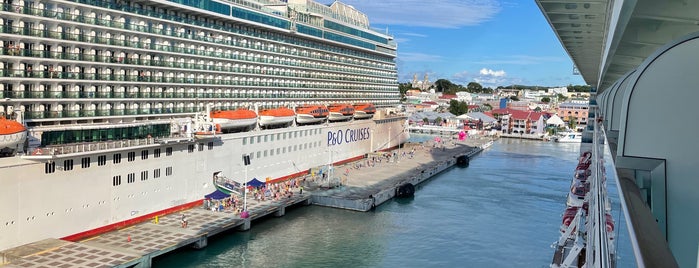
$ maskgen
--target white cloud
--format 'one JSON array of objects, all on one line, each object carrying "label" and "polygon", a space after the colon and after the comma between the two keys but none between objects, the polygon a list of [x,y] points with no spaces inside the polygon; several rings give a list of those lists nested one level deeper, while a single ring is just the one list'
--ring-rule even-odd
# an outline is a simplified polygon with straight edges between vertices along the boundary
[{"label": "white cloud", "polygon": [[476,82],[480,84],[485,87],[489,87],[494,88],[500,86],[515,84],[520,84],[526,82],[526,80],[520,78],[512,77],[508,77],[506,71],[502,70],[494,70],[487,68],[483,68],[477,72],[463,71],[452,74],[451,79],[450,79],[453,83],[460,84],[466,86],[470,82]]},{"label": "white cloud", "polygon": [[495,71],[491,69],[484,68],[479,71],[479,73],[480,75],[485,76],[500,77],[504,77],[506,74],[504,70]]},{"label": "white cloud", "polygon": [[[441,28],[459,28],[465,26],[477,25],[485,21],[492,19],[501,9],[500,4],[495,0],[342,0],[342,2],[351,5],[368,16],[371,24],[415,26]],[[331,4],[333,0],[321,0],[322,3]]]}]

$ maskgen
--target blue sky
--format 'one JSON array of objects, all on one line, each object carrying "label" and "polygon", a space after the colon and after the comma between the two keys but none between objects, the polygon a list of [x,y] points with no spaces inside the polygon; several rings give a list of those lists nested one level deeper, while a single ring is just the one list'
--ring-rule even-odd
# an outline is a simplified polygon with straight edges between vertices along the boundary
[{"label": "blue sky", "polygon": [[[417,73],[420,80],[428,73],[431,81],[443,78],[465,86],[468,82],[475,81],[490,87],[514,84],[549,86],[581,85],[585,84],[581,76],[573,74],[573,65],[534,0],[342,0],[341,2],[351,5],[367,15],[373,28],[385,31],[394,36],[398,44],[398,56],[396,61],[399,75],[398,82],[406,82],[412,80],[413,75]],[[332,3],[332,0],[321,0],[320,3]]]}]

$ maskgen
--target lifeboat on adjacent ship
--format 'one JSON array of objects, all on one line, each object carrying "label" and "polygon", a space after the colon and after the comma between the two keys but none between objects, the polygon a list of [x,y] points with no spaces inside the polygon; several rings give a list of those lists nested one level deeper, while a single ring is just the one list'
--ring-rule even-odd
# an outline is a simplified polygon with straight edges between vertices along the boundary
[{"label": "lifeboat on adjacent ship", "polygon": [[289,108],[283,107],[272,109],[264,109],[259,112],[259,123],[261,127],[285,127],[291,125],[294,120],[296,116],[295,112]]},{"label": "lifeboat on adjacent ship", "polygon": [[307,105],[301,106],[296,108],[296,120],[297,124],[310,124],[319,123],[327,120],[329,112],[328,108],[323,105]]},{"label": "lifeboat on adjacent ship", "polygon": [[221,131],[226,132],[239,130],[246,131],[253,128],[257,122],[257,115],[254,111],[246,109],[239,109],[235,110],[215,111],[210,112],[210,116],[214,123],[220,126]]},{"label": "lifeboat on adjacent ship", "polygon": [[0,152],[8,152],[10,153],[19,151],[19,149],[24,143],[26,139],[27,135],[25,126],[18,122],[13,120],[8,120],[1,116],[0,117]]},{"label": "lifeboat on adjacent ship", "polygon": [[348,104],[330,104],[332,105],[328,105],[329,113],[328,121],[340,121],[349,120],[354,116],[355,110],[353,106]]},{"label": "lifeboat on adjacent ship", "polygon": [[371,103],[363,103],[359,104],[355,104],[354,107],[355,111],[354,116],[355,119],[367,119],[372,118],[376,111],[376,110],[375,106]]}]

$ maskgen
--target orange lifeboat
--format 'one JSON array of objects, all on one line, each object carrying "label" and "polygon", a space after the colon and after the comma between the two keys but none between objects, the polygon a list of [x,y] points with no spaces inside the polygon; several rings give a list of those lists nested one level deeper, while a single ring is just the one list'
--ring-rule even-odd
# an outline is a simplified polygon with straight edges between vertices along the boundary
[{"label": "orange lifeboat", "polygon": [[323,105],[303,105],[305,106],[300,106],[296,108],[296,120],[297,124],[311,124],[323,122],[327,119],[329,112],[328,108]]},{"label": "orange lifeboat", "polygon": [[371,103],[360,103],[354,105],[355,112],[354,117],[356,119],[365,119],[372,118],[376,111],[376,110],[375,106]]},{"label": "orange lifeboat", "polygon": [[352,118],[354,116],[355,110],[353,106],[348,104],[330,104],[332,105],[328,105],[329,113],[329,115],[328,120],[333,121],[339,121],[348,120]]},{"label": "orange lifeboat", "polygon": [[253,128],[257,122],[257,115],[253,110],[243,109],[216,111],[210,112],[210,116],[215,124],[219,125],[221,130],[225,132],[229,131],[240,130],[246,131]]},{"label": "orange lifeboat", "polygon": [[8,152],[6,151],[14,152],[19,151],[19,149],[24,143],[26,139],[27,135],[25,126],[18,122],[13,120],[8,120],[3,117],[5,116],[0,116],[0,152]]},{"label": "orange lifeboat", "polygon": [[259,123],[261,127],[270,127],[279,126],[284,127],[288,126],[292,123],[296,116],[295,112],[289,108],[283,107],[272,109],[264,109],[259,112]]}]

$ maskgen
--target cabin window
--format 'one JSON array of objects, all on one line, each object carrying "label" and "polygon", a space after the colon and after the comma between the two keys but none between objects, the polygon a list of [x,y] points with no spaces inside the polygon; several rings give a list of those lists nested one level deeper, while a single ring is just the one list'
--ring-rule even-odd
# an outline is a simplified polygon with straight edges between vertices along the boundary
[{"label": "cabin window", "polygon": [[257,151],[256,156],[256,158],[260,158],[261,156],[261,151]]},{"label": "cabin window", "polygon": [[154,169],[153,174],[154,174],[153,177],[155,178],[159,178],[160,176],[160,169]]},{"label": "cabin window", "polygon": [[154,158],[159,158],[161,153],[161,149],[154,149]]},{"label": "cabin window", "polygon": [[51,162],[49,163],[45,163],[45,173],[54,173],[55,171],[55,162]]},{"label": "cabin window", "polygon": [[142,171],[140,175],[141,175],[140,177],[141,181],[145,181],[148,180],[148,171]]},{"label": "cabin window", "polygon": [[199,143],[198,146],[198,151],[203,151],[204,149],[204,145],[203,143]]},{"label": "cabin window", "polygon": [[90,166],[90,157],[85,157],[81,159],[81,167],[84,168],[89,168]]},{"label": "cabin window", "polygon": [[117,186],[121,184],[121,176],[119,175],[115,175],[117,176],[113,176],[113,186]]},{"label": "cabin window", "polygon": [[98,156],[98,166],[102,166],[106,165],[106,155],[100,155],[102,156]]},{"label": "cabin window", "polygon": [[148,150],[142,150],[141,155],[142,160],[144,160],[148,159]]},{"label": "cabin window", "polygon": [[120,163],[121,161],[121,154],[119,153],[115,154],[113,156],[113,163],[116,164]]},{"label": "cabin window", "polygon": [[129,173],[127,176],[127,183],[134,183],[135,181],[135,173]]},{"label": "cabin window", "polygon": [[208,150],[212,150],[214,146],[214,143],[212,142],[208,142],[207,146],[208,144]]},{"label": "cabin window", "polygon": [[247,144],[247,137],[245,138],[243,138],[242,144],[245,145]]},{"label": "cabin window", "polygon": [[166,170],[166,176],[171,176],[173,172],[172,171],[172,167],[167,167]]},{"label": "cabin window", "polygon": [[171,156],[172,154],[172,147],[167,147],[166,150],[166,156]]},{"label": "cabin window", "polygon": [[128,161],[130,162],[135,161],[135,152],[129,152],[128,155]]},{"label": "cabin window", "polygon": [[196,147],[192,144],[188,145],[188,152],[190,153],[194,152],[194,147]]},{"label": "cabin window", "polygon": [[64,171],[69,171],[73,169],[73,160],[71,159],[67,160],[64,160]]}]

